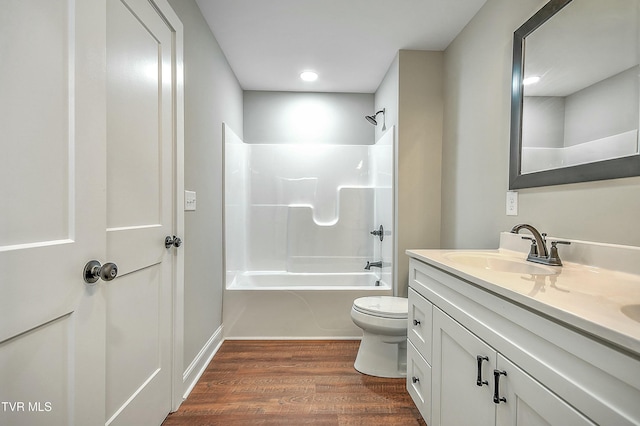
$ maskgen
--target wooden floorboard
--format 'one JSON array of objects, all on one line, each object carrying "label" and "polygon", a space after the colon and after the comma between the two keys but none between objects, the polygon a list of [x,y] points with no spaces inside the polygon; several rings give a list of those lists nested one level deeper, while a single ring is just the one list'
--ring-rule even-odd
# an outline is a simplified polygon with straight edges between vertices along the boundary
[{"label": "wooden floorboard", "polygon": [[162,425],[168,426],[217,425],[241,426],[252,425],[374,425],[394,426],[426,425],[406,390],[405,380],[371,377],[358,372],[352,367],[360,341],[254,341],[227,340],[222,345],[187,399],[183,403],[178,411],[169,415]]}]

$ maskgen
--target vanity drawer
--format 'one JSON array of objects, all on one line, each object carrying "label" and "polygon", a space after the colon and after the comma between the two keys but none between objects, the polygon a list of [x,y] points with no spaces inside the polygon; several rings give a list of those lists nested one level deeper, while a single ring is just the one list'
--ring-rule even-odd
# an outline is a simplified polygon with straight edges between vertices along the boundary
[{"label": "vanity drawer", "polygon": [[427,362],[431,363],[432,345],[432,322],[433,304],[409,287],[408,294],[408,338],[418,351],[424,357]]},{"label": "vanity drawer", "polygon": [[431,367],[419,353],[412,343],[408,341],[407,350],[407,389],[414,402],[427,424],[431,424],[431,386],[432,378]]}]

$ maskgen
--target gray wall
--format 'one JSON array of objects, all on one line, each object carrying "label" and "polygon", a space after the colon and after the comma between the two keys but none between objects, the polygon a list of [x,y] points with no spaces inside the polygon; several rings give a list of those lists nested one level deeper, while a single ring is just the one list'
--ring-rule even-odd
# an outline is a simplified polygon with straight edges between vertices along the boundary
[{"label": "gray wall", "polygon": [[184,248],[185,252],[184,319],[184,365],[186,369],[222,323],[223,257],[223,201],[222,122],[227,122],[241,137],[243,127],[242,106],[242,91],[221,50],[200,12],[195,0],[168,0],[184,25],[185,118],[185,189],[197,191],[197,210],[185,212],[185,225]]},{"label": "gray wall", "polygon": [[[385,121],[387,128],[395,126],[396,138],[397,141],[398,108],[399,86],[399,53],[391,63],[384,77],[375,93],[375,97],[374,102],[376,111],[385,108]],[[383,135],[382,126],[376,126],[375,131],[375,140],[377,141]]]},{"label": "gray wall", "polygon": [[346,93],[277,92],[263,91],[244,91],[244,143],[314,143],[337,144],[361,144],[365,145],[374,143],[374,126],[364,119],[365,115],[374,115],[374,94]]},{"label": "gray wall", "polygon": [[558,96],[524,96],[523,101],[522,144],[523,147],[533,147],[560,148],[564,147],[565,121],[565,98]]},{"label": "gray wall", "polygon": [[[394,267],[394,280],[397,284],[395,294],[406,297],[408,282],[408,257],[405,253],[406,249],[427,248],[440,248],[441,210],[441,163],[443,108],[443,52],[436,52],[401,50],[390,66],[375,95],[376,109],[387,108],[387,127],[395,125],[394,182],[394,207],[395,227],[393,233],[395,249]],[[378,125],[377,132],[382,131]]]},{"label": "gray wall", "polygon": [[529,189],[519,191],[519,216],[505,216],[505,201],[508,184],[509,133],[512,43],[513,32],[544,4],[547,0],[489,0],[445,52],[445,100],[443,170],[442,246],[452,248],[495,248],[498,244],[499,232],[508,230],[518,222],[529,223],[554,236],[577,239],[640,246],[640,232],[637,225],[640,208],[640,177]]},{"label": "gray wall", "polygon": [[639,85],[638,76],[639,68],[637,66],[581,90],[566,97],[565,117],[565,131],[564,140],[565,146],[570,146],[633,130],[638,129],[639,109]]},{"label": "gray wall", "polygon": [[409,258],[405,253],[407,249],[440,248],[441,210],[441,175],[443,108],[443,52],[411,51],[400,50],[399,55],[399,79],[398,136],[396,150],[396,181],[398,236],[396,249],[398,253],[398,295],[407,296]]},{"label": "gray wall", "polygon": [[523,100],[523,147],[547,147],[560,148],[593,141],[602,138],[638,129],[639,107],[638,66],[637,66],[585,88],[568,96],[525,96]]}]

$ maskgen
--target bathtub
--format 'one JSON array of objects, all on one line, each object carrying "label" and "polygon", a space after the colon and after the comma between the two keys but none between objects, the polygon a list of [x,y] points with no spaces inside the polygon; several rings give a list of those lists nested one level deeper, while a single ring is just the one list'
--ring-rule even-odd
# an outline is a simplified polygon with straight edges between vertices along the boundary
[{"label": "bathtub", "polygon": [[376,274],[371,272],[343,273],[303,273],[281,272],[244,272],[236,276],[230,287],[231,290],[243,289],[260,290],[360,290],[366,287],[381,287],[377,290],[383,290],[388,289],[388,285],[378,279]]},{"label": "bathtub", "polygon": [[352,322],[350,315],[353,300],[359,297],[374,295],[392,295],[392,288],[382,280],[376,287],[377,275],[371,272],[345,273],[310,273],[244,272],[236,275],[224,292],[224,302],[223,321],[225,339],[360,339],[363,331]]}]

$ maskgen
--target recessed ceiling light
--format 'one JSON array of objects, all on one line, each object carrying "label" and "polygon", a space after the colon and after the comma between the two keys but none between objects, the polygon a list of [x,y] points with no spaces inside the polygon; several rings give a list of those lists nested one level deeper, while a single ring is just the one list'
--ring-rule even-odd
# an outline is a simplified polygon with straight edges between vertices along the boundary
[{"label": "recessed ceiling light", "polygon": [[318,76],[318,74],[312,71],[305,71],[300,74],[300,78],[305,81],[310,82],[317,80]]},{"label": "recessed ceiling light", "polygon": [[534,84],[540,81],[540,77],[538,76],[532,76],[523,79],[523,85],[527,85]]}]

